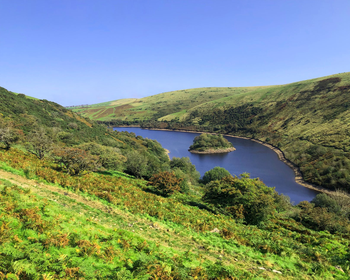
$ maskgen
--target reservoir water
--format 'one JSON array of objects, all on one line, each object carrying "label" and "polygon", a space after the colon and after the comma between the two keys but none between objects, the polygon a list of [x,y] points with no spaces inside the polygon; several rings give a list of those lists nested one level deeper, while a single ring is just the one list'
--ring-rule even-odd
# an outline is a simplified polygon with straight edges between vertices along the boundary
[{"label": "reservoir water", "polygon": [[225,168],[233,175],[239,175],[245,172],[249,173],[252,178],[259,177],[268,187],[275,187],[276,191],[290,197],[292,202],[296,204],[304,200],[310,201],[314,198],[317,192],[302,186],[296,183],[293,170],[283,162],[279,160],[277,154],[267,147],[253,141],[238,138],[226,137],[226,139],[232,143],[236,150],[232,152],[224,154],[210,154],[206,155],[196,154],[192,154],[187,150],[192,143],[195,136],[200,135],[200,133],[194,133],[170,131],[149,130],[131,127],[116,127],[115,130],[132,132],[143,137],[156,140],[166,149],[170,151],[169,157],[189,157],[191,161],[203,177],[205,172],[217,166]]}]

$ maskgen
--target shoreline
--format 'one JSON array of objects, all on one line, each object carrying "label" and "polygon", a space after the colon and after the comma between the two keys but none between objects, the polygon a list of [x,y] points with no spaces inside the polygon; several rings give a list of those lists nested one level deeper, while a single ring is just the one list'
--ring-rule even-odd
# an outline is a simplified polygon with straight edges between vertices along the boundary
[{"label": "shoreline", "polygon": [[[225,136],[234,138],[250,140],[258,143],[267,147],[275,152],[280,160],[286,164],[293,170],[295,177],[295,182],[300,185],[307,188],[320,192],[328,194],[331,194],[335,192],[325,188],[309,183],[303,180],[302,174],[299,168],[293,163],[289,160],[285,158],[283,151],[276,147],[272,145],[259,140],[246,137],[242,136],[237,136],[226,134],[222,134]],[[216,133],[204,132],[200,131],[178,130],[169,129],[151,128],[141,128],[144,129],[152,130],[169,131],[178,132],[195,133],[199,134],[203,133],[214,134],[218,134]],[[125,127],[132,127],[130,126],[122,126]]]},{"label": "shoreline", "polygon": [[232,148],[220,149],[209,149],[205,151],[189,150],[188,151],[194,154],[213,154],[228,153],[236,150],[233,146]]}]

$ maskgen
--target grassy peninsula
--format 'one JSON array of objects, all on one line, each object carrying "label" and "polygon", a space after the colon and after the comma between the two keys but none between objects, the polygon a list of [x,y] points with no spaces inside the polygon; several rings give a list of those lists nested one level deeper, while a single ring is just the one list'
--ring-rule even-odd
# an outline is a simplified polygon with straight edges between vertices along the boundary
[{"label": "grassy peninsula", "polygon": [[0,88],[0,279],[184,279],[230,280],[235,279],[347,279],[350,272],[349,250],[350,242],[350,199],[345,193],[337,192],[331,195],[320,194],[311,203],[304,201],[294,207],[286,197],[246,174],[236,177],[219,168],[208,171],[202,179],[188,158],[168,158],[166,152],[157,142],[129,133],[112,131],[53,102],[35,99]]},{"label": "grassy peninsula", "polygon": [[193,141],[193,144],[189,147],[189,151],[192,153],[208,154],[217,153],[227,153],[235,150],[235,149],[231,143],[221,135],[203,133],[199,136],[196,136]]},{"label": "grassy peninsula", "polygon": [[349,132],[350,114],[350,72],[283,85],[255,87],[198,88],[168,92],[140,99],[126,101],[121,105],[113,105],[115,101],[96,105],[92,108],[75,109],[86,117],[112,125],[139,125],[146,128],[154,128],[211,132],[253,138],[266,142],[282,150],[286,158],[294,163],[300,170],[305,181],[333,190],[340,189],[350,192],[350,152],[349,148],[350,138]]}]

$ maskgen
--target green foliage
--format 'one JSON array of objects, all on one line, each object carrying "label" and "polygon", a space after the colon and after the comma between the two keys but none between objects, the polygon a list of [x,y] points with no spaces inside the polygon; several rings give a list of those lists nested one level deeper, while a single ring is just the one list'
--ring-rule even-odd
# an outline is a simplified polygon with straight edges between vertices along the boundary
[{"label": "green foliage", "polygon": [[275,190],[264,185],[263,182],[258,179],[251,179],[247,176],[244,176],[240,179],[236,177],[229,176],[219,180],[213,181],[207,184],[205,193],[203,200],[215,205],[218,208],[226,211],[230,215],[238,219],[242,219],[249,224],[258,224],[265,220],[274,213],[275,207]]},{"label": "green foliage", "polygon": [[178,179],[174,172],[164,171],[157,174],[154,174],[149,180],[149,184],[153,186],[156,192],[163,196],[168,197],[175,193],[175,192],[179,192],[181,189],[180,185],[182,181],[182,179]]},{"label": "green foliage", "polygon": [[0,145],[1,145],[3,149],[7,150],[10,149],[11,146],[18,141],[19,137],[18,132],[14,129],[10,127],[6,127],[4,128],[0,128]]},{"label": "green foliage", "polygon": [[126,172],[138,178],[141,178],[147,175],[148,163],[148,158],[143,154],[137,151],[131,151],[126,154],[127,159],[126,164]]},{"label": "green foliage", "polygon": [[104,146],[93,142],[89,143],[87,143],[77,146],[78,148],[90,153],[92,155],[98,156],[99,160],[99,164],[103,167],[108,170],[116,170],[123,171],[124,169],[124,165],[126,161],[126,157],[122,155],[120,149],[113,147]]},{"label": "green foliage", "polygon": [[99,167],[99,158],[90,154],[83,150],[76,148],[56,148],[53,152],[53,156],[54,160],[58,165],[62,167],[64,171],[71,175],[81,175],[87,172],[92,171],[96,171]]},{"label": "green foliage", "polygon": [[[0,161],[7,163],[7,170],[30,168],[39,179],[58,184],[67,189],[76,191],[71,196],[83,195],[90,205],[95,205],[96,209],[88,208],[81,203],[62,193],[56,204],[59,195],[48,191],[47,196],[50,200],[38,198],[29,193],[20,193],[7,184],[7,190],[0,193],[0,235],[6,242],[0,244],[0,258],[1,272],[7,276],[12,273],[20,278],[35,279],[39,276],[50,274],[53,279],[72,279],[77,278],[106,279],[154,277],[181,279],[213,279],[221,277],[236,277],[240,279],[248,278],[347,279],[349,262],[348,257],[349,236],[345,234],[312,231],[300,223],[277,213],[257,227],[236,223],[229,211],[221,209],[227,215],[217,214],[213,206],[178,201],[179,194],[167,199],[142,190],[145,181],[124,177],[90,173],[84,176],[72,176],[55,170],[51,164],[16,149],[11,149],[7,152],[0,152]],[[32,264],[29,268],[18,266],[19,270],[14,270],[13,262],[20,264]],[[274,274],[269,268],[282,271],[282,275]],[[248,175],[244,174],[240,180],[249,181]],[[187,202],[194,201],[192,196],[187,196]],[[345,274],[333,267],[342,267]],[[109,209],[107,214],[97,209]],[[265,271],[256,268],[260,266],[265,267]],[[209,232],[216,228],[219,233]],[[100,200],[104,205],[94,204]],[[216,258],[224,261],[215,263]]]},{"label": "green foliage", "polygon": [[201,183],[207,184],[212,181],[224,179],[222,178],[230,176],[232,175],[224,168],[218,166],[206,172],[205,173],[201,181],[203,182]]},{"label": "green foliage", "polygon": [[315,206],[316,207],[321,207],[325,208],[330,212],[337,213],[335,214],[340,214],[341,208],[341,206],[337,203],[335,199],[328,195],[324,193],[320,193],[322,194],[317,194],[315,198],[311,201]]},{"label": "green foliage", "polygon": [[42,159],[50,152],[53,147],[53,140],[47,134],[47,133],[43,127],[42,127],[28,134],[27,138],[27,142],[25,146],[28,152],[32,153],[40,159]]},{"label": "green foliage", "polygon": [[[344,217],[333,212],[328,211],[327,207],[317,207],[313,204],[306,201],[298,203],[298,207],[302,210],[294,217],[297,221],[299,221],[305,226],[315,230],[326,230],[332,233],[345,233],[350,234],[350,225],[349,220]],[[330,206],[329,199],[326,204],[326,205]],[[317,200],[318,204],[322,198]]]},{"label": "green foliage", "polygon": [[195,166],[193,165],[188,157],[176,158],[178,157],[173,157],[170,162],[170,166],[171,170],[175,171],[180,170],[183,174],[182,178],[187,182],[193,184],[197,184],[200,177],[200,173],[197,171]]},{"label": "green foliage", "polygon": [[193,141],[193,143],[189,148],[189,150],[197,151],[201,151],[212,150],[220,149],[233,148],[232,143],[231,143],[221,135],[209,134],[203,133],[200,135],[195,137]]}]

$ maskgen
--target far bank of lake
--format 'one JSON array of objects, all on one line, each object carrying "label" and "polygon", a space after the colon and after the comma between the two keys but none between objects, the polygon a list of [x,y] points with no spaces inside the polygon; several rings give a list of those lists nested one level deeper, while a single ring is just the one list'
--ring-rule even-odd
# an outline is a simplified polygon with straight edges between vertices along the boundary
[{"label": "far bank of lake", "polygon": [[307,188],[299,184],[295,181],[295,175],[293,170],[285,163],[279,160],[278,156],[274,151],[260,143],[246,139],[225,137],[237,149],[233,152],[221,154],[193,154],[188,151],[188,147],[192,144],[195,136],[200,135],[200,133],[195,133],[172,131],[154,130],[142,129],[138,127],[116,127],[115,129],[119,131],[124,131],[133,132],[137,135],[157,140],[164,148],[170,151],[169,157],[189,157],[191,161],[196,167],[199,172],[203,176],[205,172],[217,166],[225,167],[232,175],[239,175],[245,172],[250,173],[251,177],[259,177],[268,187],[275,187],[278,192],[289,196],[292,202],[297,203],[304,200],[312,200],[318,192]]}]

